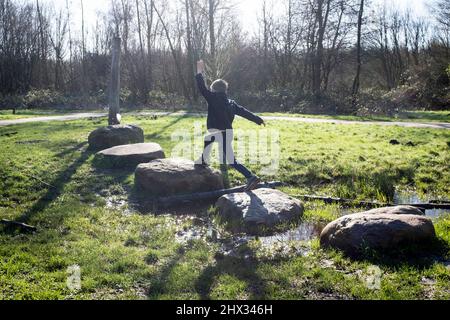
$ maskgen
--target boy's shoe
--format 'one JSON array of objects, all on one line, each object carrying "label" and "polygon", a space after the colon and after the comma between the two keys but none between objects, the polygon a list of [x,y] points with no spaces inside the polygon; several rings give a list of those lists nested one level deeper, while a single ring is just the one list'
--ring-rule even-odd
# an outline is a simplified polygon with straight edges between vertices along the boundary
[{"label": "boy's shoe", "polygon": [[245,191],[250,191],[256,188],[257,186],[261,181],[259,177],[255,175],[255,176],[250,177],[247,181],[247,184],[245,188]]}]

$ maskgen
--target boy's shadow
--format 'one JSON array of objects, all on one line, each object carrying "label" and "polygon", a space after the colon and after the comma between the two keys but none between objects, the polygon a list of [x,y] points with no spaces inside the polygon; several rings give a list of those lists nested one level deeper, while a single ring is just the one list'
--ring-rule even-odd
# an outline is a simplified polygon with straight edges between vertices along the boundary
[{"label": "boy's shadow", "polygon": [[211,299],[211,294],[218,277],[222,275],[228,275],[236,277],[241,281],[245,282],[247,291],[251,295],[247,298],[254,300],[261,299],[265,299],[266,295],[266,285],[265,280],[261,278],[257,271],[259,262],[251,257],[253,252],[251,250],[249,253],[250,258],[227,256],[216,253],[216,263],[205,268],[197,279],[195,285],[196,292],[200,295],[200,299],[205,300]]}]

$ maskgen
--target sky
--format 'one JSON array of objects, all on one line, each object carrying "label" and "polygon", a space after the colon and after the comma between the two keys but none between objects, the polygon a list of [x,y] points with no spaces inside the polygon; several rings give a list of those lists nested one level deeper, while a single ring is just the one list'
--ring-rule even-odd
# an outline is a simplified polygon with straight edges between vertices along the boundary
[{"label": "sky", "polygon": [[[244,31],[251,33],[257,30],[257,19],[260,9],[263,0],[232,0],[236,5],[236,11],[239,12],[241,24]],[[385,2],[394,6],[397,6],[402,9],[411,8],[412,12],[418,15],[427,15],[427,5],[433,1],[431,0],[368,0],[375,4]],[[83,0],[85,19],[87,23],[92,26],[95,24],[98,12],[108,8],[111,0]],[[72,7],[72,16],[75,21],[78,19],[81,20],[80,0],[68,0]],[[43,2],[52,2],[58,6],[65,6],[67,0],[40,0]],[[273,0],[276,5],[277,1]],[[169,0],[172,1],[179,1],[177,0]]]}]

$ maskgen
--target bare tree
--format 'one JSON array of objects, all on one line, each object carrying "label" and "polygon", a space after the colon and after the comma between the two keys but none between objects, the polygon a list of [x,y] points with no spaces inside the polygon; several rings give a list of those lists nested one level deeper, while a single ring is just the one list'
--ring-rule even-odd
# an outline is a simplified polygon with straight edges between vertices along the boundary
[{"label": "bare tree", "polygon": [[189,0],[185,0],[184,3],[185,9],[186,31],[187,58],[188,64],[188,76],[187,78],[190,82],[190,86],[191,94],[194,100],[197,100],[198,96],[193,76],[195,71],[194,63],[195,65],[194,56],[195,56],[192,41],[191,19]]},{"label": "bare tree", "polygon": [[145,57],[144,47],[142,33],[141,20],[140,13],[139,0],[136,0],[136,10],[137,20],[138,32],[139,44],[140,50],[141,62],[143,66],[143,72],[141,72],[142,83],[141,90],[141,97],[144,102],[148,101],[147,100],[148,93],[147,78],[147,61]]},{"label": "bare tree", "polygon": [[316,53],[314,58],[313,67],[313,92],[317,98],[321,95],[322,74],[322,67],[324,51],[324,37],[327,25],[328,20],[328,16],[330,11],[331,0],[316,0],[316,18],[318,25],[317,34],[317,38]]},{"label": "bare tree", "polygon": [[[0,93],[4,96],[26,93],[30,90],[48,89],[100,105],[109,101],[103,91],[108,86],[111,55],[110,49],[114,37],[122,37],[121,102],[130,106],[148,102],[173,106],[195,100],[197,92],[193,76],[195,61],[203,57],[208,63],[208,77],[224,77],[231,82],[231,93],[240,95],[258,105],[269,105],[286,110],[311,104],[314,108],[342,104],[349,95],[358,100],[363,89],[403,90],[399,85],[411,86],[413,90],[419,87],[422,93],[439,89],[439,93],[427,95],[444,97],[449,54],[448,1],[436,0],[432,2],[434,20],[428,21],[418,15],[364,0],[266,0],[259,2],[259,28],[256,34],[246,34],[241,28],[233,1],[215,0],[111,0],[109,8],[100,10],[93,24],[85,20],[85,4],[83,0],[66,0],[65,5],[56,9],[53,3],[36,0],[15,1],[0,0]],[[75,26],[71,12],[74,7],[81,9],[81,19]],[[433,32],[428,32],[428,26],[434,26]],[[311,101],[306,104],[298,100]]]},{"label": "bare tree", "polygon": [[172,42],[168,28],[162,17],[160,13],[153,2],[153,8],[159,19],[164,30],[172,55],[173,59],[175,63],[179,79],[181,83],[182,88],[185,98],[190,99],[189,93],[186,84],[183,74],[180,62],[178,58],[174,47]]},{"label": "bare tree", "polygon": [[360,3],[358,12],[357,33],[356,55],[357,62],[356,73],[355,77],[353,82],[352,93],[354,96],[358,94],[360,85],[360,76],[362,63],[361,59],[361,55],[362,27],[364,11],[364,0],[360,0]]},{"label": "bare tree", "polygon": [[60,90],[64,82],[61,77],[62,77],[62,69],[64,62],[64,49],[65,39],[67,32],[68,21],[62,10],[61,9],[56,17],[54,27],[53,36],[51,33],[49,36],[50,41],[53,47],[55,54],[55,70],[54,85],[55,89]]},{"label": "bare tree", "polygon": [[218,0],[208,0],[209,25],[210,49],[210,62],[211,72],[213,77],[216,78],[218,77],[217,72],[216,49],[216,42],[215,19],[215,13],[217,8],[218,2]]}]

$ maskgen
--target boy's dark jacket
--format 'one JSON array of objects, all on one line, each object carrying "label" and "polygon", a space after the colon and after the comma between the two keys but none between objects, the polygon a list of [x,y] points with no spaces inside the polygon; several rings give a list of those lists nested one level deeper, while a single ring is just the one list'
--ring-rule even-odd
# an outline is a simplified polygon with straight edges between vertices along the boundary
[{"label": "boy's dark jacket", "polygon": [[232,129],[232,125],[235,115],[238,115],[247,119],[259,125],[263,123],[262,119],[245,108],[239,105],[234,101],[228,99],[226,93],[212,92],[207,88],[202,74],[197,74],[196,77],[197,84],[200,92],[205,98],[208,104],[208,108],[207,129],[216,129],[221,130]]}]

